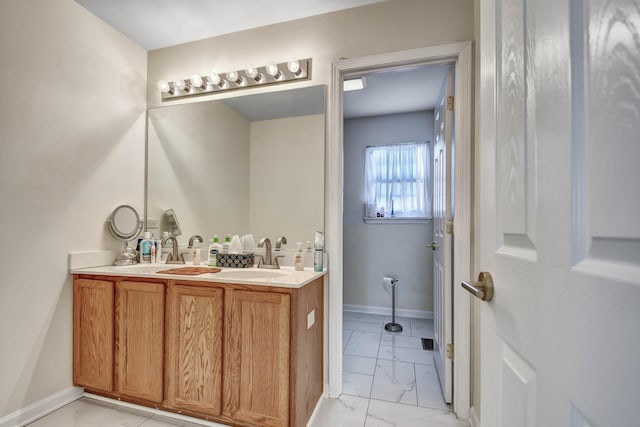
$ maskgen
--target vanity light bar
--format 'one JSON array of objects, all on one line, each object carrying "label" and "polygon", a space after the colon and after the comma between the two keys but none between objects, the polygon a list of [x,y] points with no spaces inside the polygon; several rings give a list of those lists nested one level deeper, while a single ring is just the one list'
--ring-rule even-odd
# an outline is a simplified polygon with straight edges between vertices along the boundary
[{"label": "vanity light bar", "polygon": [[187,79],[168,82],[161,79],[157,84],[158,89],[161,93],[162,101],[193,96],[211,94],[233,90],[309,79],[311,71],[311,58],[278,63],[269,63],[261,67],[251,67],[245,70],[239,70],[222,73],[211,72],[210,74],[202,76],[195,74]]}]

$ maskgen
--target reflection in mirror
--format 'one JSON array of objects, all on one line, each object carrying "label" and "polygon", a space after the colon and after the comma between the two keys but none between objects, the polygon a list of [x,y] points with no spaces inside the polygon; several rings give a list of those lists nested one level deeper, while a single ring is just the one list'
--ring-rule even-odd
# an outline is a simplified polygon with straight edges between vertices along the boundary
[{"label": "reflection in mirror", "polygon": [[252,234],[257,238],[284,235],[291,242],[312,240],[315,231],[324,229],[324,208],[325,86],[314,86],[219,100],[169,106],[149,110],[147,157],[147,220],[159,219],[159,229],[153,231],[157,237],[163,231],[171,231],[164,212],[172,208],[180,218],[183,235],[201,234],[208,239],[214,234]]}]

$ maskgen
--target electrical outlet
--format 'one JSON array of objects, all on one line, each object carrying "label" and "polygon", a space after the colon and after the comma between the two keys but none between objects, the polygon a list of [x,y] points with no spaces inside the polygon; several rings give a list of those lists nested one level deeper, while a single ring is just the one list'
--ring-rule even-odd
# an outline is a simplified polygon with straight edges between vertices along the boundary
[{"label": "electrical outlet", "polygon": [[307,316],[307,329],[309,329],[314,325],[315,321],[315,310],[312,310]]},{"label": "electrical outlet", "polygon": [[147,224],[146,222],[147,229],[157,229],[159,226],[159,221],[158,219],[154,219],[151,218],[147,219]]}]

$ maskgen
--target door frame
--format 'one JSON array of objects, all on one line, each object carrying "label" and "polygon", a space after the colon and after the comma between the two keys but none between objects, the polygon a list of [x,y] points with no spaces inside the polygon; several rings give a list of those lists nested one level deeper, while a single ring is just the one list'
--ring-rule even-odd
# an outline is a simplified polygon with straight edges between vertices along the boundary
[{"label": "door frame", "polygon": [[[472,155],[472,100],[472,43],[468,41],[393,52],[357,58],[340,60],[332,64],[331,85],[328,95],[327,110],[327,129],[325,197],[325,228],[327,237],[328,269],[328,396],[334,398],[339,397],[342,391],[343,257],[343,86],[344,77],[356,73],[363,73],[386,68],[448,62],[454,64],[455,71],[454,130],[455,139],[454,190],[455,197],[454,214],[454,260],[453,283],[470,280],[472,272],[472,188],[473,182]],[[468,419],[470,404],[470,332],[471,310],[470,295],[459,286],[453,286],[454,318],[454,410],[459,419]]]}]

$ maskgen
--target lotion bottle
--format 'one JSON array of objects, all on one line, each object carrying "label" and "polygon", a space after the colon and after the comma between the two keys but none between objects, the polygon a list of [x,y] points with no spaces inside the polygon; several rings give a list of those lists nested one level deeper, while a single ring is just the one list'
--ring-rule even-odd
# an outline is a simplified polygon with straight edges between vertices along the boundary
[{"label": "lotion bottle", "polygon": [[301,242],[297,242],[297,249],[294,255],[294,270],[299,271],[303,271],[304,269],[304,254],[301,247],[302,243]]},{"label": "lotion bottle", "polygon": [[217,264],[217,257],[219,244],[218,243],[218,236],[214,234],[214,238],[210,240],[211,243],[209,247],[208,254],[208,265],[214,268]]},{"label": "lotion bottle", "polygon": [[225,241],[222,246],[223,250],[222,249],[222,253],[229,253],[229,251],[231,243],[231,235],[227,234],[225,237]]},{"label": "lotion bottle", "polygon": [[144,234],[144,239],[140,243],[140,254],[141,252],[140,261],[142,263],[150,263],[152,262],[151,258],[153,241],[151,238],[151,233],[147,231]]}]

